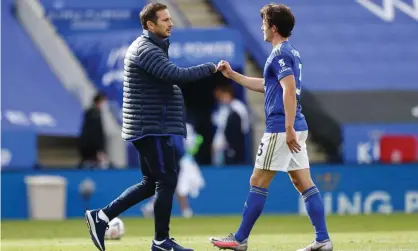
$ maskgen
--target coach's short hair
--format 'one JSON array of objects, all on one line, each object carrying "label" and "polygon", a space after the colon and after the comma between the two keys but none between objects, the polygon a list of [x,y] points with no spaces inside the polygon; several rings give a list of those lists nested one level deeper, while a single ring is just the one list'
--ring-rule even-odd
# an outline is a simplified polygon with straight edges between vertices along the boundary
[{"label": "coach's short hair", "polygon": [[289,7],[285,5],[279,4],[266,4],[260,11],[261,16],[266,22],[269,27],[276,26],[279,34],[283,37],[287,38],[291,36],[295,23],[295,18]]},{"label": "coach's short hair", "polygon": [[151,4],[147,4],[141,11],[139,15],[143,29],[148,30],[147,22],[150,21],[154,22],[152,23],[157,23],[157,20],[158,18],[156,13],[161,10],[163,10],[167,9],[167,6],[163,4],[159,3],[149,3]]}]

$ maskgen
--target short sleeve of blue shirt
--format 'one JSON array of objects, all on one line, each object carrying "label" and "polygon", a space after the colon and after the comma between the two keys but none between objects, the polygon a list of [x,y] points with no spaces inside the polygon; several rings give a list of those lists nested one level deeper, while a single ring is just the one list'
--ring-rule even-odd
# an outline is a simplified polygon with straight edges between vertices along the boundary
[{"label": "short sleeve of blue shirt", "polygon": [[283,78],[290,75],[294,75],[293,66],[293,57],[285,53],[282,53],[282,54],[275,56],[271,64],[276,76],[278,81],[279,81]]}]

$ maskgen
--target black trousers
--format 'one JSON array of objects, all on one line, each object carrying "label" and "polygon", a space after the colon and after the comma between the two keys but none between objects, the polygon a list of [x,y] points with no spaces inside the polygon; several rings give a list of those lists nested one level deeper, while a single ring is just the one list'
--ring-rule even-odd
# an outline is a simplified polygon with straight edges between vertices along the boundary
[{"label": "black trousers", "polygon": [[177,160],[179,157],[175,147],[174,142],[171,136],[148,136],[133,142],[140,156],[141,169],[143,177],[141,182],[130,187],[126,190],[116,199],[101,210],[107,215],[110,220],[116,217],[120,214],[136,204],[152,196],[156,193],[156,199],[154,207],[155,233],[155,239],[160,241],[169,237],[169,227],[171,215],[173,199],[177,183],[179,168]]}]

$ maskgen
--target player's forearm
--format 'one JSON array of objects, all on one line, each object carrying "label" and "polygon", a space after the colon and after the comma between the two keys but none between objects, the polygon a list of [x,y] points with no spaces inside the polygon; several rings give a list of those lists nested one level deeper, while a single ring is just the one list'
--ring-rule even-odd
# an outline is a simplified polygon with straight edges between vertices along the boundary
[{"label": "player's forearm", "polygon": [[292,128],[293,128],[295,120],[296,114],[297,103],[296,96],[296,88],[293,87],[284,89],[283,96],[284,107],[285,113],[285,126],[286,130]]},{"label": "player's forearm", "polygon": [[263,81],[265,81],[261,78],[257,78],[251,77],[246,76],[234,71],[231,76],[231,79],[236,82],[248,89],[252,90],[257,92],[264,93],[264,85]]}]

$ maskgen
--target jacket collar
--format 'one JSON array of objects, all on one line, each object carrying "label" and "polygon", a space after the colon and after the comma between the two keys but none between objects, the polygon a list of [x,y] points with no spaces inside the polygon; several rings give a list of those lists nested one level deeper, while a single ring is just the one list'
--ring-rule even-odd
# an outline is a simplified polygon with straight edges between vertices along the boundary
[{"label": "jacket collar", "polygon": [[143,36],[148,38],[158,46],[167,51],[170,44],[170,42],[168,38],[164,39],[159,38],[156,34],[147,30],[143,30]]}]

